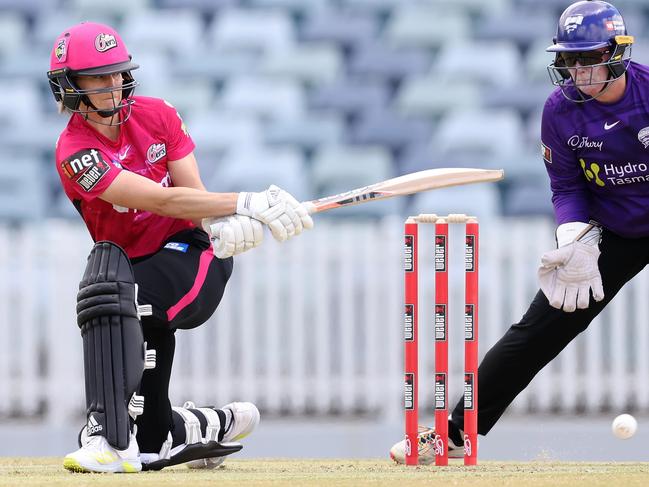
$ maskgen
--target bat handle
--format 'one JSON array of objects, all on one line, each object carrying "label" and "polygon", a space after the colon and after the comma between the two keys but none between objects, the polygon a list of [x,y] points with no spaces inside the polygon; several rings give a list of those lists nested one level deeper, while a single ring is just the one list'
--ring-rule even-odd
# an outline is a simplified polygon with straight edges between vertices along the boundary
[{"label": "bat handle", "polygon": [[313,214],[318,212],[316,205],[312,202],[310,201],[306,201],[301,203],[306,209],[309,214]]}]

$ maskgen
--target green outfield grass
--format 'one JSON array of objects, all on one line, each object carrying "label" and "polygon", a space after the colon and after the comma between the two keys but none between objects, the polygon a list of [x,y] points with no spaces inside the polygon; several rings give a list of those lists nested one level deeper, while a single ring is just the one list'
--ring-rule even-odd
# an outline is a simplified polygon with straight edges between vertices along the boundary
[{"label": "green outfield grass", "polygon": [[502,462],[483,462],[475,467],[464,467],[461,463],[442,468],[431,466],[415,468],[395,465],[389,461],[367,460],[293,460],[289,459],[267,460],[229,460],[221,468],[210,471],[192,470],[179,466],[161,471],[135,474],[70,474],[61,467],[62,458],[0,458],[0,486],[45,486],[49,487],[78,486],[127,486],[150,487],[179,486],[195,487],[214,486],[260,487],[265,486],[288,486],[295,487],[303,485],[360,487],[369,486],[392,486],[405,487],[431,485],[448,486],[512,487],[527,486],[542,487],[582,487],[649,486],[649,463],[577,463],[540,461],[524,463]]}]

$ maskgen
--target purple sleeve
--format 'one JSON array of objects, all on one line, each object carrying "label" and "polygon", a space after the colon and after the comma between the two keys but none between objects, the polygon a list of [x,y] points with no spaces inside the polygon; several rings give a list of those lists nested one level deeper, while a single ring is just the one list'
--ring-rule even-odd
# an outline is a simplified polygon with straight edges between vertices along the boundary
[{"label": "purple sleeve", "polygon": [[589,222],[589,193],[580,163],[576,158],[574,152],[568,148],[566,141],[560,134],[560,125],[562,121],[569,123],[564,117],[555,113],[553,104],[549,98],[544,107],[541,128],[541,148],[544,161],[550,179],[552,194],[552,202],[554,206],[557,224],[576,221]]}]

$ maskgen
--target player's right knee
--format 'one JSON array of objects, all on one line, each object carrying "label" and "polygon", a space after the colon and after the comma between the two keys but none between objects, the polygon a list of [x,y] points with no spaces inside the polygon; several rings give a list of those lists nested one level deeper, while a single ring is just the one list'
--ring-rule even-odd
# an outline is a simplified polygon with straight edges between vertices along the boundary
[{"label": "player's right knee", "polygon": [[139,318],[142,311],[136,303],[137,290],[130,261],[122,249],[111,242],[98,242],[91,251],[77,298],[78,323],[83,338],[86,399],[88,418],[87,435],[103,435],[113,447],[123,449],[128,447],[133,420],[143,411],[144,398],[137,393],[144,369],[155,367],[155,351],[147,351]]}]

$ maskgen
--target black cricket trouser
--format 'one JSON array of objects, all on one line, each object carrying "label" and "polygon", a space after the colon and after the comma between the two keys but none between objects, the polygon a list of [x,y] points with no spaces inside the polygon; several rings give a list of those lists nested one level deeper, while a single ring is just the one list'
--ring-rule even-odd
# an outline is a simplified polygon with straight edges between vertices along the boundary
[{"label": "black cricket trouser", "polygon": [[[484,436],[488,433],[514,399],[529,384],[536,374],[552,360],[580,333],[586,329],[591,322],[613,298],[621,288],[649,263],[649,237],[628,240],[604,229],[599,247],[601,252],[598,263],[602,278],[605,297],[601,302],[595,302],[591,296],[589,308],[568,313],[551,307],[543,292],[539,290],[527,311],[519,323],[512,325],[502,338],[488,351],[478,369],[478,433]],[[452,423],[463,430],[463,400],[459,400],[452,413]]]},{"label": "black cricket trouser", "polygon": [[213,254],[208,237],[201,229],[182,231],[167,240],[166,245],[153,255],[132,260],[135,280],[138,285],[138,304],[152,304],[153,315],[142,317],[143,334],[148,348],[156,350],[156,368],[144,371],[139,393],[144,397],[144,413],[137,418],[137,438],[140,451],[150,453],[158,453],[169,431],[173,429],[172,409],[168,393],[175,348],[175,329],[192,329],[206,322],[216,309],[222,297],[233,267],[233,259],[217,259]]}]

